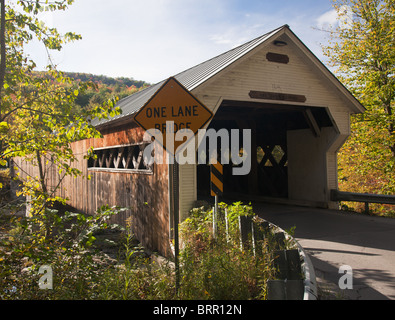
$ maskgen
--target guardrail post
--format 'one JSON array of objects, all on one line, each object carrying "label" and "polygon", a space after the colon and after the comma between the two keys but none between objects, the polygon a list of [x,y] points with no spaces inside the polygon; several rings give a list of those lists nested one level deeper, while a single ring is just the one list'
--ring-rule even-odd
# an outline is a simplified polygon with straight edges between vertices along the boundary
[{"label": "guardrail post", "polygon": [[252,218],[247,216],[239,216],[239,220],[240,240],[241,250],[247,249],[249,245],[248,243],[249,239],[252,234]]},{"label": "guardrail post", "polygon": [[304,292],[304,287],[303,280],[268,280],[267,285],[268,286],[267,291],[267,300],[303,300]]}]

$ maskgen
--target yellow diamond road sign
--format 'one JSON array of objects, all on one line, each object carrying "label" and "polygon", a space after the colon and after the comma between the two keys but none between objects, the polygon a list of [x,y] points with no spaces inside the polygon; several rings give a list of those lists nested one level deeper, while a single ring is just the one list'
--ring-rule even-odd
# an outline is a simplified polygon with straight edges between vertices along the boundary
[{"label": "yellow diamond road sign", "polygon": [[162,145],[169,153],[176,152],[179,146],[188,141],[185,140],[181,141],[174,141],[174,148],[167,148],[166,143],[166,136],[170,134],[175,134],[179,131],[189,129],[196,135],[199,129],[203,128],[213,116],[213,113],[195,97],[181,84],[180,84],[174,77],[170,77],[140,110],[134,115],[134,119],[144,130],[157,129],[162,133],[163,138]]}]

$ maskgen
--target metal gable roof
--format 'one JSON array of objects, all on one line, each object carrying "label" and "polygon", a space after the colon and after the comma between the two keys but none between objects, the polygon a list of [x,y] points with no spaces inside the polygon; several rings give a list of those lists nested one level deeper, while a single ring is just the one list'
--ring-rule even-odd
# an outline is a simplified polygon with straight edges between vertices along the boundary
[{"label": "metal gable roof", "polygon": [[[191,91],[227,67],[264,42],[279,31],[289,26],[285,25],[266,34],[250,41],[202,63],[184,71],[174,76],[181,84]],[[166,80],[160,82],[132,95],[124,98],[117,103],[117,107],[121,107],[122,114],[109,119],[98,121],[93,119],[92,124],[96,126],[100,126],[132,115],[142,108],[149,99],[150,99]]]},{"label": "metal gable roof", "polygon": [[176,75],[175,78],[181,83],[189,90],[193,90],[194,89],[207,80],[227,67],[264,42],[269,38],[278,32],[282,29],[288,26],[284,26],[277,29],[237,47],[220,55]]},{"label": "metal gable roof", "polygon": [[[259,37],[204,62],[182,72],[174,76],[190,92],[247,54],[273,37],[280,34],[285,33],[294,38],[295,43],[302,49],[309,58],[327,78],[331,80],[339,89],[351,102],[356,108],[356,112],[363,112],[364,108],[360,103],[343,85],[302,42],[290,29],[288,25],[284,25],[276,29]],[[158,83],[130,96],[124,98],[117,103],[117,107],[121,108],[123,114],[104,120],[93,120],[92,124],[97,127],[110,125],[118,120],[126,120],[142,108],[164,83],[166,79]]]}]

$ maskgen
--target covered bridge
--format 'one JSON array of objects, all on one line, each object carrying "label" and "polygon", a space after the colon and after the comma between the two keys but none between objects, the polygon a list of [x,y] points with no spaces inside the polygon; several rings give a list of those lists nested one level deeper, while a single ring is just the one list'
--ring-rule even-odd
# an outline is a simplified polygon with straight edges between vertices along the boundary
[{"label": "covered bridge", "polygon": [[[174,77],[215,114],[207,128],[223,129],[252,129],[251,170],[247,176],[232,176],[231,171],[232,163],[224,166],[224,196],[236,199],[273,201],[320,207],[336,207],[336,203],[330,202],[330,189],[337,189],[337,152],[350,134],[350,115],[363,112],[364,108],[325,66],[314,55],[286,25],[178,74]],[[116,205],[130,208],[117,219],[120,224],[130,219],[134,232],[143,245],[166,255],[171,255],[170,241],[172,176],[169,164],[154,164],[148,167],[143,158],[143,151],[147,145],[143,140],[144,131],[134,122],[133,117],[165,82],[161,82],[118,102],[118,106],[123,110],[121,115],[95,124],[104,137],[75,142],[73,148],[79,159],[77,166],[86,175],[91,175],[91,180],[69,178],[62,183],[61,196],[69,197],[71,206],[88,213],[93,213],[103,204]],[[209,195],[209,165],[186,164],[180,166],[179,179],[179,213],[181,222],[199,197]],[[94,148],[98,160],[84,160],[83,156],[90,147]],[[53,171],[52,181],[56,183],[57,170]]]}]

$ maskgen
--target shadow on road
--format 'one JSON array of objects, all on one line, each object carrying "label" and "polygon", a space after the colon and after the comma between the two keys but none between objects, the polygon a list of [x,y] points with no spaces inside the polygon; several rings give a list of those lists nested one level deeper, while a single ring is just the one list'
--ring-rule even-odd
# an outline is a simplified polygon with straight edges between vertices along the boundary
[{"label": "shadow on road", "polygon": [[[367,216],[359,214],[330,210],[282,205],[277,205],[253,202],[254,213],[286,230],[296,227],[294,236],[310,256],[317,273],[317,281],[320,288],[322,298],[364,300],[378,300],[395,299],[395,219]],[[350,265],[353,270],[353,290],[340,290],[338,283],[341,276],[339,269],[341,265]]]}]

